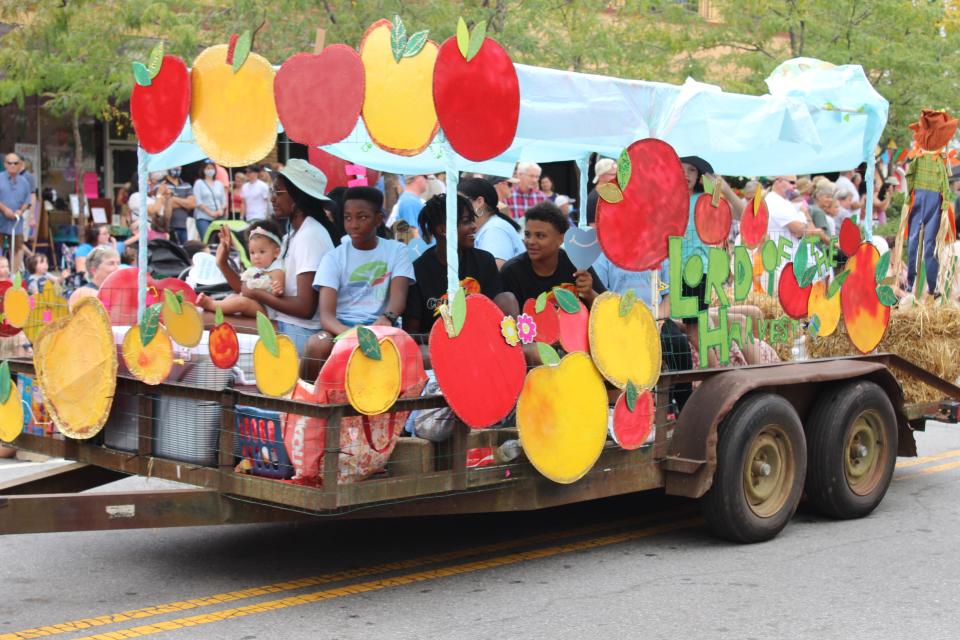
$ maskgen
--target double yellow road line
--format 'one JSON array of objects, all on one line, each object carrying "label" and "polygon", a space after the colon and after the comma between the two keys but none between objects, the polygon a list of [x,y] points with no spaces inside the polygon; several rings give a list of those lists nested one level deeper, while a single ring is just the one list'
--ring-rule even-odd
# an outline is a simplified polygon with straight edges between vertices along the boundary
[{"label": "double yellow road line", "polygon": [[[176,602],[3,634],[0,640],[25,640],[78,632],[108,625],[125,623],[258,597],[288,593],[341,582],[351,582],[342,586],[333,586],[206,613],[201,613],[82,637],[74,640],[113,640],[142,637],[179,629],[229,620],[347,596],[448,577],[612,545],[697,526],[702,522],[697,518],[690,518],[693,508],[577,528],[362,568],[346,570]],[[960,449],[898,462],[895,480],[903,480],[960,468],[960,459],[931,466],[924,465],[960,457]],[[449,563],[470,558],[479,558],[453,564]],[[898,471],[919,468],[904,474]],[[672,517],[682,519],[662,522]],[[548,545],[526,550],[519,549]]]}]

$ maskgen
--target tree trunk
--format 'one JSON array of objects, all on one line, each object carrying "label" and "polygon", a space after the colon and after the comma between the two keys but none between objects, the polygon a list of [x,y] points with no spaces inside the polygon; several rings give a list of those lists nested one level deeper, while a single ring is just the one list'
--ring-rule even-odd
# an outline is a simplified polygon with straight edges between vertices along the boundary
[{"label": "tree trunk", "polygon": [[86,200],[83,186],[82,175],[83,149],[79,123],[79,116],[78,112],[74,111],[72,117],[72,122],[75,150],[75,157],[74,161],[75,173],[75,187],[79,202],[79,210],[78,237],[82,240],[84,236],[86,223]]}]

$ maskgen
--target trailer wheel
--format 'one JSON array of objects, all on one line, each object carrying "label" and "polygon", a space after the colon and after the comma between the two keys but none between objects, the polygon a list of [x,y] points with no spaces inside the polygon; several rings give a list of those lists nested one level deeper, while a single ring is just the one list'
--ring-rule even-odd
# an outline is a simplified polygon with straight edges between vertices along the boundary
[{"label": "trailer wheel", "polygon": [[762,392],[742,399],[721,424],[717,449],[717,466],[712,486],[702,499],[703,512],[709,528],[715,535],[736,542],[752,543],[772,539],[786,526],[797,508],[802,492],[806,467],[806,445],[800,420],[794,409],[782,396]]},{"label": "trailer wheel", "polygon": [[806,481],[806,493],[817,510],[826,516],[843,519],[861,518],[871,513],[882,500],[890,484],[895,466],[898,434],[894,409],[886,393],[877,385],[869,381],[859,380],[827,392],[814,407],[807,424],[809,447],[809,469]]}]

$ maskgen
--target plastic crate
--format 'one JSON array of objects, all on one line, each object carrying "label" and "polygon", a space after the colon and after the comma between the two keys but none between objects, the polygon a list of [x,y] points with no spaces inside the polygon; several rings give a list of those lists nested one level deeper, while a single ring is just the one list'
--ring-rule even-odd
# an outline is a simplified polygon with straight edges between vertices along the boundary
[{"label": "plastic crate", "polygon": [[252,463],[252,474],[259,476],[280,479],[292,478],[294,470],[286,451],[283,439],[281,424],[281,413],[261,410],[252,407],[235,406],[237,436],[240,446],[241,456]]}]

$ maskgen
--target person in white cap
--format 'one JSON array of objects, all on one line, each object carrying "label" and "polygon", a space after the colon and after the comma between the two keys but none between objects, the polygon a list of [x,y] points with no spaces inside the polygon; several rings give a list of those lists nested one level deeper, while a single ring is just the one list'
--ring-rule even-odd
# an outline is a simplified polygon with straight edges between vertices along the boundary
[{"label": "person in white cap", "polygon": [[602,184],[612,182],[616,177],[618,167],[615,160],[608,158],[599,158],[596,162],[594,168],[594,176],[593,180],[594,188],[588,195],[587,202],[587,223],[591,226],[595,226],[596,212],[599,196],[596,187]]},{"label": "person in white cap", "polygon": [[[289,229],[283,238],[280,256],[284,270],[284,281],[281,295],[262,289],[251,289],[242,285],[239,275],[228,266],[225,251],[222,260],[218,251],[218,266],[234,290],[262,305],[275,311],[278,332],[286,335],[294,342],[299,355],[303,354],[308,338],[320,330],[318,294],[312,286],[315,274],[324,255],[334,248],[332,239],[334,227],[325,214],[322,202],[330,199],[325,194],[327,179],[323,172],[301,159],[291,159],[275,178],[271,192],[274,215],[280,223]],[[221,233],[221,242],[231,243],[231,235]]]}]

